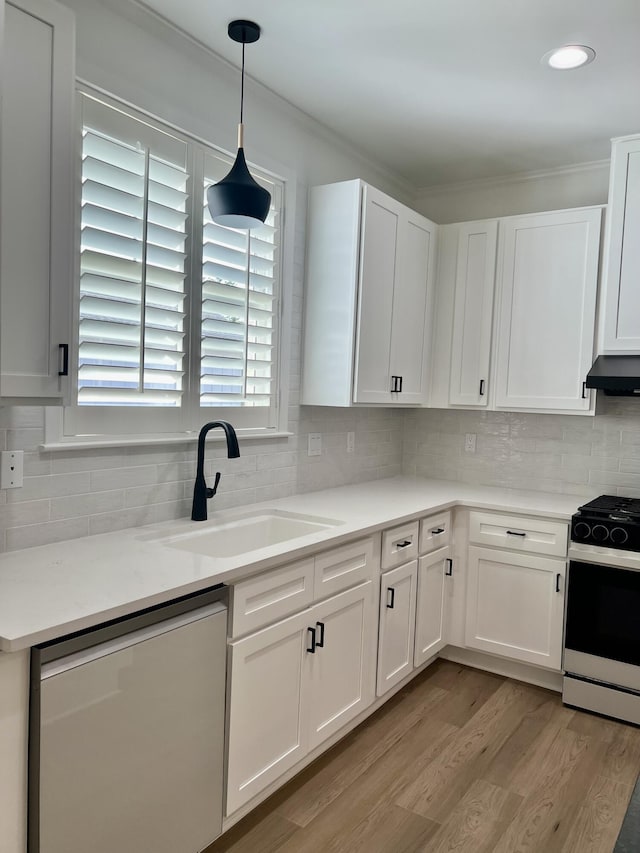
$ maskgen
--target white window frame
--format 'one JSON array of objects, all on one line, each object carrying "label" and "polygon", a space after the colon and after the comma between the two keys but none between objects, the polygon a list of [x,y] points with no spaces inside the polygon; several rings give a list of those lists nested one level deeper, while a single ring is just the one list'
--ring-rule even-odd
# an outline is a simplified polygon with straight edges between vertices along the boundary
[{"label": "white window frame", "polygon": [[[65,400],[65,408],[46,408],[45,413],[45,441],[42,447],[49,450],[127,445],[168,444],[195,441],[201,425],[209,420],[224,419],[237,422],[241,407],[202,407],[198,406],[200,369],[199,358],[189,358],[187,381],[192,388],[186,405],[182,407],[183,421],[176,430],[176,409],[126,407],[117,413],[110,407],[70,407],[71,400]],[[279,164],[269,169],[252,165],[253,170],[277,182],[281,188],[279,259],[279,295],[274,313],[276,341],[274,406],[268,408],[272,414],[267,426],[239,425],[235,428],[240,437],[261,439],[288,436],[288,382],[283,380],[289,373],[291,338],[294,221],[296,186],[295,177]],[[110,106],[172,134],[201,149],[197,157],[191,157],[192,183],[204,181],[205,152],[232,160],[235,155],[136,106],[121,100],[87,83],[78,82],[78,100],[84,95],[97,98]],[[76,239],[74,249],[73,336],[71,364],[70,393],[75,395],[77,388],[77,357],[79,313],[80,239],[79,213],[81,200],[82,128],[81,110],[78,110],[78,126],[76,160]],[[87,426],[81,430],[65,432],[65,410],[93,412],[83,421]],[[189,289],[187,298],[190,332],[199,334],[200,306]],[[95,424],[106,414],[111,422],[117,417],[120,428],[123,418],[128,419],[127,429],[96,429]],[[201,214],[191,195],[191,233],[202,227]],[[201,261],[191,247],[190,257],[199,269]],[[195,347],[189,347],[191,356]]]}]

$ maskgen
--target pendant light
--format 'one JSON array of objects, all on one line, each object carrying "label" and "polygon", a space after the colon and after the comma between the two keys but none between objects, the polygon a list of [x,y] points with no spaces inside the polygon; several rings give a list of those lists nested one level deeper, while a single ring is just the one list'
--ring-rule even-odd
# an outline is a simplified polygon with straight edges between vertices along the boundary
[{"label": "pendant light", "polygon": [[238,149],[236,159],[229,173],[219,182],[210,186],[207,191],[208,206],[213,221],[220,225],[240,229],[251,229],[265,222],[270,206],[271,197],[269,192],[258,184],[250,174],[245,160],[243,144],[244,127],[243,122],[244,82],[245,66],[245,44],[258,41],[260,34],[260,27],[254,22],[243,20],[234,20],[228,26],[228,34],[231,39],[242,44],[242,64],[240,118],[238,129]]}]

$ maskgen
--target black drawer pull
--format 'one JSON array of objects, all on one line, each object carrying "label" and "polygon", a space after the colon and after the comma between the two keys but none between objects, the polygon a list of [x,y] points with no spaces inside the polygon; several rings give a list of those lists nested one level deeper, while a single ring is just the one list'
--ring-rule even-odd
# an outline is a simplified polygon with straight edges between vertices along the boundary
[{"label": "black drawer pull", "polygon": [[436,528],[438,529],[431,530],[432,535],[437,535],[441,534],[445,532],[444,528]]},{"label": "black drawer pull", "polygon": [[320,632],[320,638],[317,640],[316,645],[317,648],[323,648],[324,646],[325,626],[323,622],[316,622],[316,626]]},{"label": "black drawer pull", "polygon": [[561,573],[557,573],[556,578],[556,592],[560,592]]},{"label": "black drawer pull", "polygon": [[391,593],[391,599],[387,601],[387,605],[386,605],[388,609],[392,609],[394,608],[395,598],[395,589],[391,587],[387,587],[387,594]]},{"label": "black drawer pull", "polygon": [[526,532],[519,532],[508,530],[506,531],[507,535],[515,536],[524,538],[527,535]]},{"label": "black drawer pull", "polygon": [[446,558],[446,563],[447,567],[445,571],[445,575],[448,576],[452,576],[453,570],[453,560],[450,558]]},{"label": "black drawer pull", "polygon": [[316,641],[316,629],[309,626],[307,630],[311,633],[311,648],[307,647],[306,651],[311,654],[315,654],[317,644]]},{"label": "black drawer pull", "polygon": [[411,540],[403,540],[405,541],[395,543],[398,549],[407,547],[413,544]]},{"label": "black drawer pull", "polygon": [[484,378],[480,380],[479,391],[479,396],[484,396],[485,382]]},{"label": "black drawer pull", "polygon": [[69,344],[59,344],[59,349],[62,354],[62,364],[61,368],[58,372],[58,376],[69,376]]},{"label": "black drawer pull", "polygon": [[582,399],[587,399],[588,396],[586,386],[586,382],[585,380],[582,384]]}]

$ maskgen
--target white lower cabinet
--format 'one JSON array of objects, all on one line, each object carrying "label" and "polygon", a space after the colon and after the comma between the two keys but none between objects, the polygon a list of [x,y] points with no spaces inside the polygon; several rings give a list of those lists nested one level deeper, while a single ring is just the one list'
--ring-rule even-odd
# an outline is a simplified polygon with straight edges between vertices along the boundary
[{"label": "white lower cabinet", "polygon": [[413,670],[416,600],[417,561],[414,560],[397,568],[384,572],[381,576],[380,613],[378,647],[377,695],[381,696],[405,678]]},{"label": "white lower cabinet", "polygon": [[418,562],[414,665],[419,666],[443,648],[446,643],[445,636],[445,577],[452,572],[452,564],[449,553],[449,548],[443,548],[420,558]]},{"label": "white lower cabinet", "polygon": [[468,552],[466,629],[465,642],[468,647],[552,669],[560,669],[561,663],[564,587],[566,564],[563,560],[470,546]]},{"label": "white lower cabinet", "polygon": [[334,597],[314,608],[316,652],[307,654],[308,686],[308,701],[306,710],[309,730],[309,750],[313,749],[365,709],[374,699],[375,643],[373,601],[373,582],[369,582]]},{"label": "white lower cabinet", "polygon": [[374,656],[373,581],[368,581],[243,639],[230,643],[230,696],[226,814],[230,815],[301,760],[305,755],[365,709],[374,699]]}]

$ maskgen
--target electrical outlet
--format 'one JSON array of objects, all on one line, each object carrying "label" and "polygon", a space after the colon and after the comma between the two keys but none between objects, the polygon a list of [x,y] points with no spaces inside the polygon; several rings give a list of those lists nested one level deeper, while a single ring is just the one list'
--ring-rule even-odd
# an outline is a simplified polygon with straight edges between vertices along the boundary
[{"label": "electrical outlet", "polygon": [[465,452],[472,453],[476,453],[476,434],[465,434],[465,444],[464,446]]},{"label": "electrical outlet", "polygon": [[322,454],[322,437],[320,433],[309,433],[308,436],[308,456],[318,456]]},{"label": "electrical outlet", "polygon": [[0,489],[19,488],[23,486],[23,451],[2,451],[0,458]]},{"label": "electrical outlet", "polygon": [[347,433],[347,443],[346,447],[347,453],[354,453],[355,449],[355,432],[351,431]]}]

